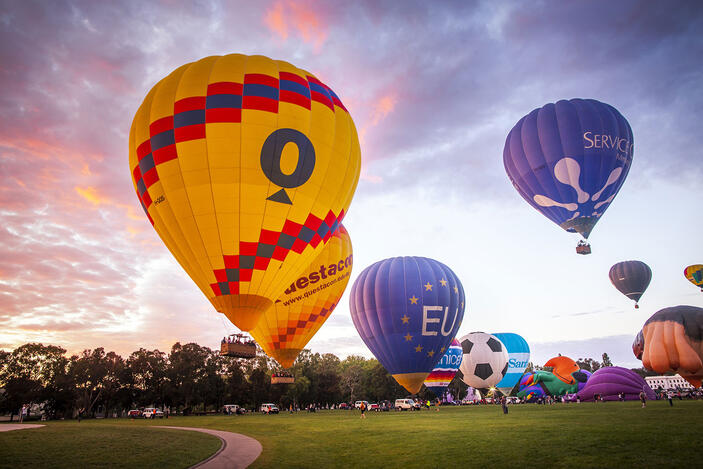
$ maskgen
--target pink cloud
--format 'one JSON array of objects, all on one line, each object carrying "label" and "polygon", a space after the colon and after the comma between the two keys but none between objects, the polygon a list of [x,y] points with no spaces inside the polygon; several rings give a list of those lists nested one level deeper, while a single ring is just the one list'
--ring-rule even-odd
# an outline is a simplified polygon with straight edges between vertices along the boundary
[{"label": "pink cloud", "polygon": [[312,44],[315,51],[319,53],[328,36],[327,23],[321,5],[316,2],[298,2],[290,0],[278,0],[264,13],[264,23],[269,29],[284,41],[288,39],[290,30],[295,30],[305,43]]}]

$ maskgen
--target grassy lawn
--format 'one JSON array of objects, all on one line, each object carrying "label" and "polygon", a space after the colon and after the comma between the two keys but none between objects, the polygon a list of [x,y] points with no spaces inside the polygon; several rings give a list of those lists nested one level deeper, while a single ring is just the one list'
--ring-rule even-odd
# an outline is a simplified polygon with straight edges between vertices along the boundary
[{"label": "grassy lawn", "polygon": [[[323,411],[313,414],[303,412],[296,414],[195,417],[182,417],[153,422],[159,424],[202,427],[243,433],[260,441],[264,449],[253,468],[284,467],[380,467],[428,468],[463,467],[586,467],[667,467],[700,465],[698,455],[703,427],[703,401],[676,401],[672,409],[667,402],[649,402],[645,410],[636,402],[589,403],[547,406],[529,405],[510,406],[510,414],[503,415],[499,406],[442,407],[440,411],[369,413],[363,421],[356,411]],[[21,461],[42,468],[48,460],[53,467],[90,465],[134,467],[186,467],[216,451],[220,444],[215,438],[190,432],[170,432],[146,428],[153,424],[147,421],[95,421],[50,423],[45,429],[0,433],[0,467],[18,466]],[[151,459],[146,454],[156,452]]]}]

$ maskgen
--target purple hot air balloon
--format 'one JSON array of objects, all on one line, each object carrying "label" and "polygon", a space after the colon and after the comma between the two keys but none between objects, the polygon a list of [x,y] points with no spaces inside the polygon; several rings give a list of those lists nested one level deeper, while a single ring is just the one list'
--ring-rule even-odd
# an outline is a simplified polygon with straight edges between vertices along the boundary
[{"label": "purple hot air balloon", "polygon": [[352,287],[350,297],[350,311],[353,322],[362,339],[379,361],[393,377],[411,393],[417,393],[427,377],[449,347],[462,322],[465,305],[464,291],[460,281],[450,268],[436,260],[420,257],[397,257],[380,261],[366,268],[359,276]]},{"label": "purple hot air balloon", "polygon": [[609,272],[609,278],[614,287],[630,299],[635,301],[635,308],[639,308],[638,302],[650,283],[652,275],[652,271],[648,265],[641,261],[634,260],[615,263],[611,268]]},{"label": "purple hot air balloon", "polygon": [[656,395],[643,378],[633,371],[622,367],[613,366],[601,368],[595,372],[587,382],[585,386],[577,395],[583,401],[593,401],[595,395],[600,395],[602,400],[615,401],[619,399],[619,394],[623,392],[625,400],[638,400],[640,391],[644,391],[648,399],[652,400],[656,399]]}]

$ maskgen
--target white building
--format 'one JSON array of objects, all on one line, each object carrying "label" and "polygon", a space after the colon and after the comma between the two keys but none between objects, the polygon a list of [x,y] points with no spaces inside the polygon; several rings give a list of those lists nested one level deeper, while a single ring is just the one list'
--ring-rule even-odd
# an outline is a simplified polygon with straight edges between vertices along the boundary
[{"label": "white building", "polygon": [[689,389],[695,389],[692,385],[678,374],[671,376],[653,376],[644,378],[648,385],[654,390],[656,390],[660,388],[664,390]]}]

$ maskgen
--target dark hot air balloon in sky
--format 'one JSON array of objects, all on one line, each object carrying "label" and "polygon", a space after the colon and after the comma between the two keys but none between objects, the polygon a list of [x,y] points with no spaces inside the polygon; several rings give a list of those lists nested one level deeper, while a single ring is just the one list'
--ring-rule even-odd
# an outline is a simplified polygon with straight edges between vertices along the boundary
[{"label": "dark hot air balloon in sky", "polygon": [[652,275],[650,267],[642,261],[631,260],[617,263],[610,268],[609,275],[610,280],[617,290],[635,302],[635,308],[639,307],[638,302],[650,283]]},{"label": "dark hot air balloon in sky", "polygon": [[[578,233],[587,239],[595,225],[614,199],[624,182],[630,167],[633,155],[633,136],[629,123],[613,106],[591,99],[570,99],[548,104],[531,112],[518,121],[507,137],[504,149],[503,159],[506,172],[517,191],[531,206],[568,232]],[[587,254],[590,250],[579,252]]]},{"label": "dark hot air balloon in sky", "polygon": [[426,378],[448,349],[460,326],[464,315],[465,299],[462,284],[450,268],[436,260],[420,257],[397,257],[380,261],[366,268],[355,281],[350,293],[350,309],[353,322],[362,339],[378,360],[395,379],[411,393],[417,393]]}]

